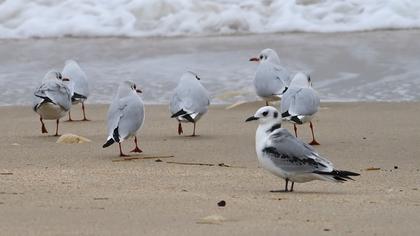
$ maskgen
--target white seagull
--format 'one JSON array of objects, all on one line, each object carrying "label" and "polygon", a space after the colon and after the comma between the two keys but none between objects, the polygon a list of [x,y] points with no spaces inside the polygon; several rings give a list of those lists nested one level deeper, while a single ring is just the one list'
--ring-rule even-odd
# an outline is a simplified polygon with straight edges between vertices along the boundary
[{"label": "white seagull", "polygon": [[266,106],[259,109],[253,116],[249,117],[246,121],[259,120],[259,125],[256,132],[256,151],[258,160],[262,167],[277,176],[283,178],[286,182],[284,192],[289,191],[287,182],[292,181],[290,191],[293,191],[294,182],[301,183],[316,180],[322,180],[334,182],[342,182],[353,179],[349,176],[357,176],[360,174],[354,172],[338,170],[334,169],[333,164],[328,160],[320,155],[309,145],[296,138],[291,134],[285,128],[281,128],[281,118],[278,110],[270,106]]},{"label": "white seagull", "polygon": [[203,87],[199,81],[201,79],[194,73],[189,71],[183,74],[178,85],[175,89],[175,91],[170,101],[170,111],[172,115],[171,118],[175,118],[179,121],[178,128],[178,133],[180,136],[183,132],[181,122],[190,122],[194,124],[194,128],[192,136],[195,136],[196,123],[207,111],[210,104],[209,96],[207,90]]},{"label": "white seagull", "polygon": [[70,110],[71,104],[71,93],[69,87],[62,81],[69,81],[69,79],[62,77],[61,73],[54,71],[49,71],[44,77],[40,86],[35,90],[33,100],[33,110],[40,115],[40,121],[42,125],[41,129],[42,133],[48,133],[43,120],[56,120],[56,131],[55,136],[58,136],[59,119],[64,116]]},{"label": "white seagull", "polygon": [[281,62],[276,52],[272,49],[267,48],[261,51],[259,56],[250,59],[250,61],[255,61],[259,62],[259,64],[255,76],[254,81],[254,85],[256,93],[261,98],[266,101],[267,106],[269,101],[280,100],[283,93],[290,82],[290,73],[286,68],[281,65]]},{"label": "white seagull", "polygon": [[[71,91],[72,95],[72,103],[73,105],[81,103],[82,107],[83,115],[83,121],[90,121],[86,118],[84,102],[89,96],[89,86],[86,74],[81,68],[77,62],[73,60],[67,60],[63,69],[62,74],[65,77],[70,79],[69,87]],[[70,110],[69,113],[69,121],[73,121],[71,117]]]},{"label": "white seagull", "polygon": [[287,89],[282,98],[281,105],[281,115],[283,119],[293,123],[294,125],[295,136],[297,137],[297,129],[296,124],[300,125],[309,122],[312,135],[312,141],[308,144],[314,145],[318,145],[320,144],[316,141],[313,129],[313,125],[311,121],[319,109],[320,103],[320,99],[316,91],[312,88],[312,84],[310,76],[300,72],[296,73]]},{"label": "white seagull", "polygon": [[129,138],[134,136],[135,148],[131,152],[141,153],[143,151],[138,146],[136,133],[142,126],[144,122],[145,114],[143,101],[137,93],[143,92],[137,88],[136,84],[130,81],[125,81],[120,84],[116,94],[109,108],[107,116],[108,136],[106,143],[102,146],[105,148],[111,145],[115,142],[119,143],[120,156],[128,156],[123,153],[120,143]]}]

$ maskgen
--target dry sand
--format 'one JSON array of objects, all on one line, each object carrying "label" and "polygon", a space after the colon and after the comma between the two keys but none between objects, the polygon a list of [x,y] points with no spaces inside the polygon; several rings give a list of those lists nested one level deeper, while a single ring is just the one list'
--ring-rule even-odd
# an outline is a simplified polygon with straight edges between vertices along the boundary
[{"label": "dry sand", "polygon": [[[420,235],[420,161],[419,157],[420,131],[419,121],[420,103],[324,103],[315,122],[316,134],[322,145],[315,148],[333,162],[337,168],[360,172],[361,176],[355,181],[339,184],[318,181],[296,185],[294,193],[270,193],[269,190],[282,188],[284,182],[258,167],[254,147],[255,124],[244,123],[245,118],[253,114],[259,105],[253,103],[226,110],[221,106],[214,106],[198,125],[199,137],[177,136],[177,123],[169,118],[168,107],[156,105],[146,107],[146,123],[139,137],[144,153],[140,156],[174,155],[157,163],[154,159],[112,162],[119,159],[117,145],[102,149],[106,136],[105,116],[107,105],[89,105],[87,112],[91,122],[62,122],[60,133],[75,133],[93,141],[85,144],[56,144],[57,137],[41,135],[39,120],[29,107],[0,107],[0,235],[7,235],[368,235]],[[192,166],[166,163],[169,161],[203,163],[224,163],[235,167],[204,166]],[[218,215],[221,220],[216,224],[202,224],[202,219],[211,215]],[[306,126],[298,129],[304,140],[309,141],[310,128]],[[46,127],[54,134],[54,122],[48,121]],[[226,200],[226,207],[217,207],[217,201]],[[123,144],[127,152],[133,145],[131,141]],[[80,107],[75,107],[72,113],[76,119]],[[188,134],[193,127],[185,126],[184,131]],[[366,171],[370,167],[377,167],[382,169]]]}]

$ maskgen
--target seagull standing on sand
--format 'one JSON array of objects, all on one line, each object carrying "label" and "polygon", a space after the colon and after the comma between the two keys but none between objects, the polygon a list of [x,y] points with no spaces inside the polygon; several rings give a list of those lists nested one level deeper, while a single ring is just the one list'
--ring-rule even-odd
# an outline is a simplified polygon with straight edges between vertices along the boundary
[{"label": "seagull standing on sand", "polygon": [[266,101],[267,106],[269,101],[280,100],[283,93],[290,82],[290,74],[288,70],[282,66],[279,58],[276,52],[272,49],[267,49],[261,50],[259,57],[251,58],[250,61],[255,61],[259,62],[259,64],[255,76],[254,81],[254,85],[256,93],[261,98]]},{"label": "seagull standing on sand", "polygon": [[170,111],[172,115],[171,118],[175,118],[179,121],[178,129],[178,133],[180,136],[183,132],[181,122],[190,122],[194,124],[194,128],[192,136],[195,136],[196,123],[207,111],[210,104],[209,96],[207,90],[203,87],[199,81],[201,79],[194,73],[189,71],[183,74],[178,85],[175,90],[175,92],[171,99],[170,104]]},{"label": "seagull standing on sand", "polygon": [[283,96],[281,103],[281,115],[283,119],[293,123],[294,125],[295,136],[297,137],[297,129],[296,124],[300,125],[309,122],[312,134],[312,141],[308,144],[315,145],[319,145],[315,138],[313,129],[313,125],[311,121],[319,109],[320,103],[320,99],[316,91],[312,88],[311,83],[311,77],[301,72],[297,72],[293,78],[289,86]]},{"label": "seagull standing on sand", "polygon": [[[63,69],[62,74],[65,77],[70,79],[69,87],[72,95],[71,99],[73,105],[80,103],[82,104],[83,117],[83,121],[90,121],[86,118],[84,102],[88,98],[89,94],[89,87],[87,77],[84,71],[82,70],[77,62],[73,60],[67,60]],[[73,121],[69,110],[69,121]]]},{"label": "seagull standing on sand", "polygon": [[137,93],[143,92],[137,88],[136,84],[130,81],[123,81],[120,85],[116,94],[109,108],[107,116],[108,134],[107,142],[102,146],[105,148],[111,145],[115,142],[119,143],[120,156],[128,156],[123,153],[120,143],[129,138],[134,136],[135,148],[131,152],[141,153],[143,151],[138,146],[136,133],[142,126],[144,122],[145,114],[143,101]]},{"label": "seagull standing on sand", "polygon": [[249,117],[246,121],[259,120],[259,125],[256,132],[256,151],[258,159],[263,168],[275,175],[285,179],[286,182],[284,192],[289,191],[287,182],[291,181],[291,186],[290,191],[293,191],[294,182],[302,183],[314,180],[322,180],[334,182],[343,182],[353,179],[349,176],[358,176],[358,173],[347,171],[336,170],[330,161],[320,155],[309,145],[296,138],[285,129],[281,127],[281,118],[278,110],[273,107],[266,106],[259,109],[253,116]]},{"label": "seagull standing on sand", "polygon": [[42,133],[48,133],[43,120],[56,120],[56,131],[55,136],[58,136],[59,119],[64,116],[70,110],[71,104],[71,93],[69,87],[62,81],[69,81],[69,79],[62,77],[61,73],[54,71],[49,71],[44,77],[40,86],[36,89],[34,93],[33,104],[33,110],[40,115],[40,121],[42,125],[41,129]]}]

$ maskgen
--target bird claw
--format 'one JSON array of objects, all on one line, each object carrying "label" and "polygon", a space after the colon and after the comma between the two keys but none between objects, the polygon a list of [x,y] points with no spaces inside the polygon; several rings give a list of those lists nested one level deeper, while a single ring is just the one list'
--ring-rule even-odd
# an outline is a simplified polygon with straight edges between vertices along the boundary
[{"label": "bird claw", "polygon": [[139,153],[144,152],[142,150],[137,147],[136,147],[131,151],[129,152],[134,152]]},{"label": "bird claw", "polygon": [[319,143],[315,140],[313,140],[308,144],[313,145],[320,145],[320,143]]}]

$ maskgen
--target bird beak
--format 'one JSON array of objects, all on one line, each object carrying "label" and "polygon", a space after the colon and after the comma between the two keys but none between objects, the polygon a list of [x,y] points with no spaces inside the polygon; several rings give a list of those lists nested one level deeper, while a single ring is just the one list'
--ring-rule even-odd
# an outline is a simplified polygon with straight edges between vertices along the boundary
[{"label": "bird beak", "polygon": [[62,78],[62,81],[70,81],[70,79],[68,78]]},{"label": "bird beak", "polygon": [[142,93],[142,90],[138,89],[134,90],[138,93]]},{"label": "bird beak", "polygon": [[253,116],[250,117],[245,120],[245,122],[254,121],[252,120],[257,120],[260,118]]},{"label": "bird beak", "polygon": [[254,61],[258,62],[261,60],[259,58],[255,57],[251,58],[250,57],[249,61]]}]

